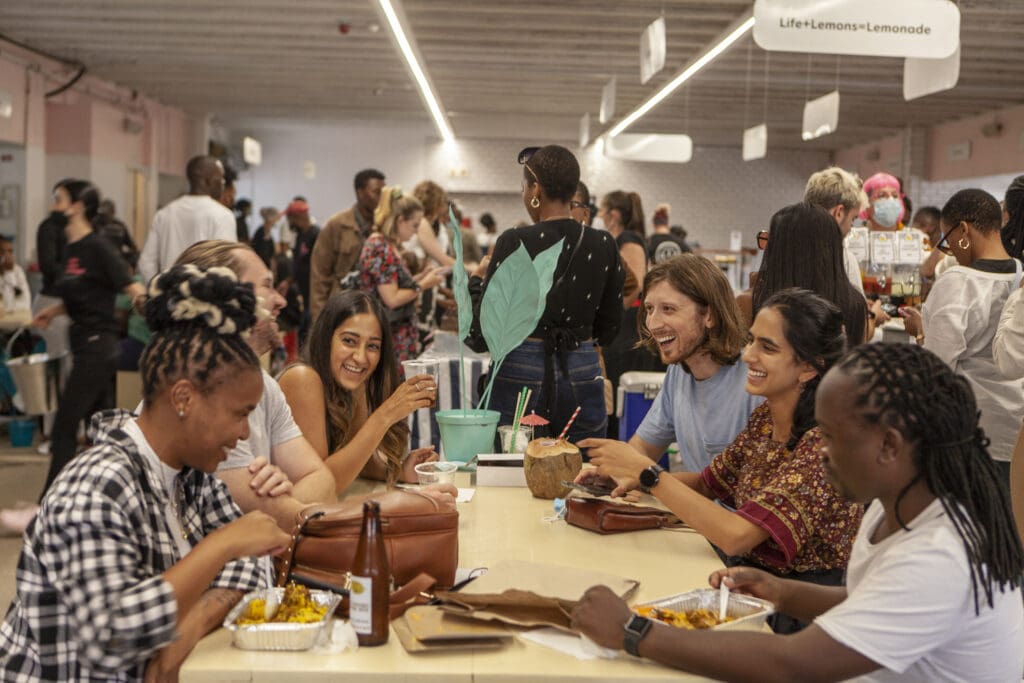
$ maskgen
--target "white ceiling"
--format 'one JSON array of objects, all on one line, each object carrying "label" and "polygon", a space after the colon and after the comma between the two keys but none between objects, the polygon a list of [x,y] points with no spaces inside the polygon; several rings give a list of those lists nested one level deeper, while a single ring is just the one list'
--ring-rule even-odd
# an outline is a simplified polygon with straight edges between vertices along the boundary
[{"label": "white ceiling", "polygon": [[[80,60],[93,73],[191,111],[215,113],[221,120],[385,118],[427,120],[424,106],[371,0],[1,0],[0,34],[66,59]],[[408,22],[457,136],[500,136],[574,139],[581,114],[591,111],[594,131],[602,86],[613,75],[618,76],[618,110],[621,117],[661,85],[753,4],[746,0],[403,0]],[[834,148],[878,138],[909,125],[927,125],[1024,102],[1024,66],[1017,51],[1024,42],[1024,3],[1019,0],[962,0],[962,76],[956,89],[907,103],[902,100],[902,59],[772,53],[769,59],[767,113],[771,147]],[[746,38],[641,121],[634,131],[687,132],[700,144],[739,145],[742,128],[762,122],[765,109],[765,53]],[[807,144],[799,138],[803,102],[836,88],[843,94],[839,131]],[[662,10],[667,20],[667,68],[646,85],[639,85],[638,35]],[[352,27],[346,35],[337,30],[340,21]]]}]

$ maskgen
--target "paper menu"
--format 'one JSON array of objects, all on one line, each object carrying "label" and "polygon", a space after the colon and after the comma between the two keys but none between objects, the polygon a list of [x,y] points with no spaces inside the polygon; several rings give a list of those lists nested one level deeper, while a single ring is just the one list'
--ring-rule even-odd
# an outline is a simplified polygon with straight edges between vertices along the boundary
[{"label": "paper menu", "polygon": [[924,259],[924,234],[915,229],[906,229],[896,233],[897,253],[897,262],[901,264],[920,264]]},{"label": "paper menu", "polygon": [[891,232],[874,232],[870,234],[870,245],[871,263],[874,265],[892,264],[896,262],[896,240]]},{"label": "paper menu", "polygon": [[864,227],[857,227],[852,228],[845,241],[845,246],[848,251],[854,255],[858,262],[862,263],[869,260],[869,251],[868,242],[869,230]]}]

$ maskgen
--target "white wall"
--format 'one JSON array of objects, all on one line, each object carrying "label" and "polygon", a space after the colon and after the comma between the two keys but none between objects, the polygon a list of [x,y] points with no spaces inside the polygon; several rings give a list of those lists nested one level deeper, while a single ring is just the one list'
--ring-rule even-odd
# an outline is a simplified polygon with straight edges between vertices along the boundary
[{"label": "white wall", "polygon": [[[353,178],[358,171],[369,167],[376,168],[385,174],[389,184],[396,183],[408,188],[424,178],[424,149],[434,130],[427,125],[363,122],[343,125],[303,124],[274,124],[229,126],[235,140],[247,135],[261,141],[263,164],[242,173],[237,182],[237,196],[253,200],[255,221],[260,207],[270,205],[282,210],[295,195],[302,195],[309,201],[311,213],[322,222],[335,212],[348,208],[355,202]],[[316,173],[313,179],[304,178],[304,164],[308,161],[315,163]]]},{"label": "white wall", "polygon": [[944,203],[956,192],[962,189],[971,188],[983,189],[993,195],[997,200],[1002,201],[1008,186],[1020,173],[1003,174],[951,180],[935,181],[928,181],[922,180],[918,183],[914,193],[910,195],[915,210],[921,206],[932,205],[941,209]]},{"label": "white wall", "polygon": [[[537,141],[506,139],[460,139],[454,149],[440,143],[429,126],[405,122],[366,122],[331,125],[261,124],[255,122],[245,125],[226,124],[235,140],[249,134],[262,142],[263,165],[240,176],[237,195],[252,198],[256,209],[267,204],[281,208],[297,193],[308,198],[312,213],[321,220],[353,203],[352,176],[363,167],[376,167],[387,175],[388,181],[409,188],[427,177],[445,186],[475,222],[481,212],[490,211],[503,229],[528,218],[521,201],[521,168],[516,162],[517,151]],[[766,226],[774,210],[800,200],[809,174],[828,165],[827,151],[772,151],[768,159],[743,163],[739,148],[697,147],[689,164],[662,164],[614,161],[600,156],[593,145],[580,155],[582,178],[596,195],[619,189],[639,191],[648,217],[660,201],[672,204],[672,223],[682,222],[693,238],[708,248],[728,248],[730,230],[742,230],[745,244],[753,246],[756,231]],[[316,165],[316,177],[310,181],[303,177],[303,164],[308,160]]]}]

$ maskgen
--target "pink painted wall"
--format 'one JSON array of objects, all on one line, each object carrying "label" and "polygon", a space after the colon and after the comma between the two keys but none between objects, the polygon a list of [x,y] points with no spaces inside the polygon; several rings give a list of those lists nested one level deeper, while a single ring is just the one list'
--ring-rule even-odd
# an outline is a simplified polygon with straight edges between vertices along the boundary
[{"label": "pink painted wall", "polygon": [[145,120],[139,115],[130,114],[107,103],[94,101],[92,105],[91,147],[93,156],[109,160],[118,161],[134,166],[140,166],[142,162],[142,149],[144,138],[141,132],[133,133],[125,131],[124,122],[127,116],[141,123]]},{"label": "pink painted wall", "polygon": [[90,155],[92,150],[92,122],[93,110],[91,98],[75,93],[66,93],[58,98],[46,101],[45,146],[47,154]]},{"label": "pink painted wall", "polygon": [[[878,172],[884,172],[893,173],[898,171],[902,157],[903,149],[903,134],[901,133],[878,141],[862,144],[836,152],[833,157],[835,165],[858,174],[861,178],[866,179]],[[873,159],[868,157],[878,157]]]},{"label": "pink painted wall", "polygon": [[[1024,104],[936,126],[928,131],[926,178],[934,181],[1020,172],[1024,170]],[[969,141],[971,147],[969,159],[960,161],[949,160],[949,146]],[[987,137],[981,132],[982,127],[997,121],[1003,125],[1002,133],[995,137]]]}]

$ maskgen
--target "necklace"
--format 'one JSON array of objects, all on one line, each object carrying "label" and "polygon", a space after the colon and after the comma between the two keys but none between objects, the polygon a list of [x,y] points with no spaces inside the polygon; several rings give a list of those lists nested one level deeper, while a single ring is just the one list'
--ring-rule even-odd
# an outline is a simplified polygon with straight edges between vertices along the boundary
[{"label": "necklace", "polygon": [[174,482],[176,503],[175,508],[175,512],[181,531],[182,540],[190,541],[190,537],[195,535],[195,531],[185,518],[185,489],[183,480],[180,474],[175,476]]}]

